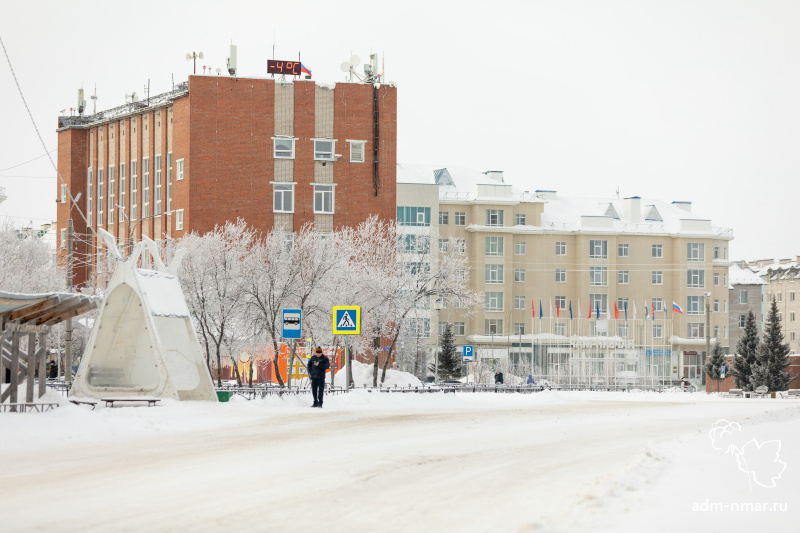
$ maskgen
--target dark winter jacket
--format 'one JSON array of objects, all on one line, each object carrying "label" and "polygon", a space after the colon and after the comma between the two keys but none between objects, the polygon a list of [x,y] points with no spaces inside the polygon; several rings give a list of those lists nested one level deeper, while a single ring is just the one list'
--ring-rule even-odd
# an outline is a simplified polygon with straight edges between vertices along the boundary
[{"label": "dark winter jacket", "polygon": [[[311,379],[325,379],[326,375],[326,370],[330,368],[330,361],[328,356],[315,354],[310,359],[308,366],[309,375]],[[318,361],[319,362],[318,366],[313,364]]]},{"label": "dark winter jacket", "polygon": [[502,372],[498,372],[495,376],[495,383],[498,384],[503,384],[503,376]]}]

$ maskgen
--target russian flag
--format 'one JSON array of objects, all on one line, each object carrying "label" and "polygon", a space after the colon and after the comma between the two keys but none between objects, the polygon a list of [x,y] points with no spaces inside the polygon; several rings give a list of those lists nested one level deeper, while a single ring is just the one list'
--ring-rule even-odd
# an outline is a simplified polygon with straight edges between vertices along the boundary
[{"label": "russian flag", "polygon": [[673,312],[677,312],[678,313],[683,314],[683,310],[682,309],[677,303],[673,301],[673,305],[672,306]]},{"label": "russian flag", "polygon": [[311,76],[311,71],[301,63],[301,74],[304,73],[309,74],[307,75]]}]

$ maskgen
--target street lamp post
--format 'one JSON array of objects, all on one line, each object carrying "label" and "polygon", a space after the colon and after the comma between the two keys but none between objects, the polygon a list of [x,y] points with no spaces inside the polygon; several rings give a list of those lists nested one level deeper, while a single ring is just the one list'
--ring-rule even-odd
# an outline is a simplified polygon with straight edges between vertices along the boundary
[{"label": "street lamp post", "polygon": [[701,371],[701,376],[705,374],[705,365],[708,358],[710,354],[710,308],[711,292],[705,292],[704,294],[706,315],[705,335],[706,341],[706,351]]},{"label": "street lamp post", "polygon": [[[139,219],[131,226],[131,223],[125,211],[125,207],[118,204],[115,205],[121,210],[130,227],[128,240],[125,245],[129,251],[132,242],[136,227],[144,220],[171,214],[175,212],[175,210],[166,211],[162,213],[150,215]],[[129,256],[129,252],[125,254]]]},{"label": "street lamp post", "polygon": [[439,340],[440,314],[441,309],[444,307],[442,300],[437,298],[434,302],[434,309],[436,310],[437,318],[437,322],[436,329],[437,333],[436,337],[435,356],[435,381],[439,381],[438,368]]}]

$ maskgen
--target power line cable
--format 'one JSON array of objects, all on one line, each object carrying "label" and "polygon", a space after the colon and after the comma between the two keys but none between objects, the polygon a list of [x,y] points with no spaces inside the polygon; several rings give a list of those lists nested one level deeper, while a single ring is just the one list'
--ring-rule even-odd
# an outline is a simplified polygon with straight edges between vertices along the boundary
[{"label": "power line cable", "polygon": [[4,172],[8,170],[10,170],[34,161],[46,156],[53,152],[57,150],[58,149],[53,149],[48,152],[37,157],[22,163],[0,170],[0,172]]}]

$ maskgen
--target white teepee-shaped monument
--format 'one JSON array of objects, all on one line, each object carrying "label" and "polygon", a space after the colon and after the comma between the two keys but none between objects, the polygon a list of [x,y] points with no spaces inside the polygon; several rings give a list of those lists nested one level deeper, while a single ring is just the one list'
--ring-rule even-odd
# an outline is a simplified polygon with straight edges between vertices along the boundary
[{"label": "white teepee-shaped monument", "polygon": [[[212,381],[203,359],[201,348],[190,320],[188,308],[176,275],[184,250],[179,250],[168,268],[163,264],[157,246],[152,240],[144,238],[144,242],[136,244],[130,258],[123,261],[113,236],[100,229],[105,245],[118,262],[108,287],[107,296],[96,318],[89,342],[71,389],[70,396],[96,398],[149,397],[170,398],[180,400],[217,400]],[[138,261],[145,248],[149,250],[154,266],[153,270],[137,268]]]}]

